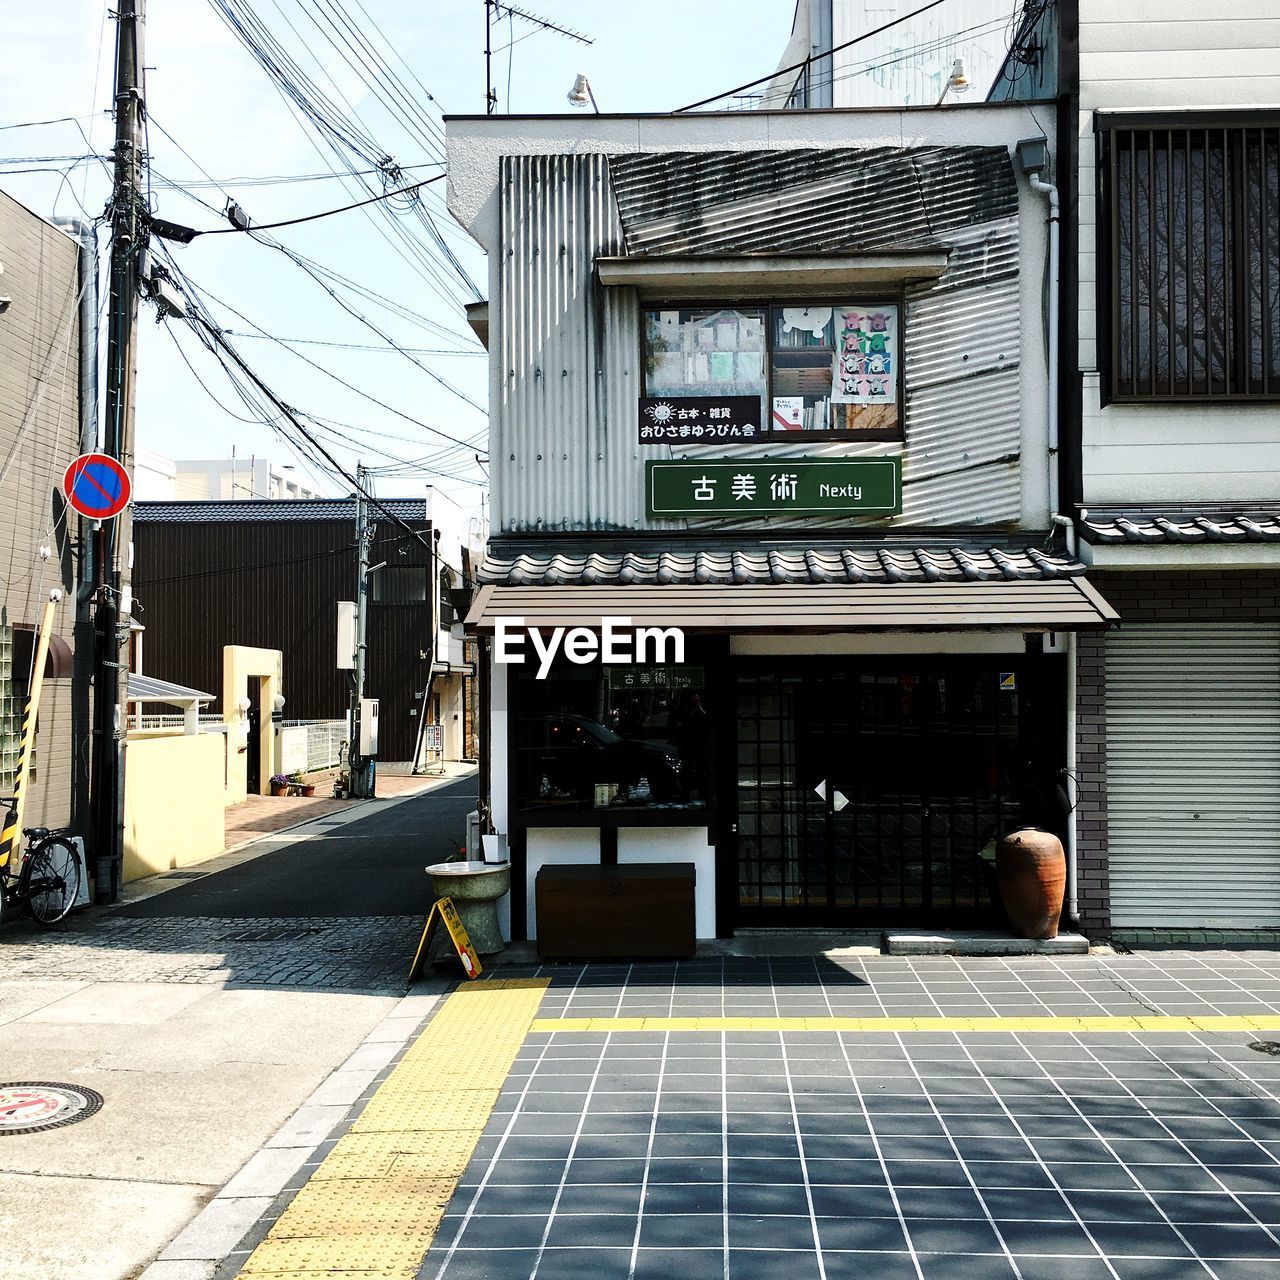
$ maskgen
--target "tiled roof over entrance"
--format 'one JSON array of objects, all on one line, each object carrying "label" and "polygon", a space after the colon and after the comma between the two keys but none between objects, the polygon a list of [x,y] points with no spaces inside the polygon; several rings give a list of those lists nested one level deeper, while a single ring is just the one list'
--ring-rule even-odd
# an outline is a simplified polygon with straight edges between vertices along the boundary
[{"label": "tiled roof over entrance", "polygon": [[1046,580],[1084,575],[1085,564],[1059,553],[1031,547],[970,546],[919,546],[849,541],[753,543],[746,544],[670,542],[660,549],[647,541],[642,545],[592,545],[501,540],[492,543],[477,576],[480,583],[510,586],[716,584],[720,585],[936,582]]}]

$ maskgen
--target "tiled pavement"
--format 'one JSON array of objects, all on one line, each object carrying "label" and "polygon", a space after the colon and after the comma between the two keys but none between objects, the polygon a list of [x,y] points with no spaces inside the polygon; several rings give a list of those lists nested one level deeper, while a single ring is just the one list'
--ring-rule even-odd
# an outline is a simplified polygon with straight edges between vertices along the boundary
[{"label": "tiled pavement", "polygon": [[733,1015],[752,1016],[1004,1016],[1181,1015],[1280,1012],[1280,952],[1152,953],[1129,955],[970,959],[939,957],[912,959],[870,956],[756,959],[724,957],[666,965],[563,967],[520,971],[549,974],[554,979],[539,1015],[543,1018]]},{"label": "tiled pavement", "polygon": [[[344,1238],[343,1258],[313,1259],[288,1280],[314,1280],[315,1275],[402,1280],[866,1280],[1255,1280],[1280,1274],[1280,1058],[1249,1046],[1280,1035],[1280,954],[1244,952],[990,959],[852,957],[773,960],[726,957],[674,965],[497,968],[490,976],[549,978],[550,985],[420,1267],[378,1253],[390,1237]],[[257,1222],[193,1224],[226,1237],[224,1260],[188,1272],[180,1249],[145,1273],[145,1280],[234,1280],[267,1234],[292,1235],[282,1219],[307,1183],[336,1176],[323,1163],[377,1096],[381,1123],[394,1120],[385,1089],[404,1054],[388,1050],[383,1068],[332,1107],[332,1129],[309,1128],[310,1156],[301,1151],[294,1121],[285,1127],[291,1162],[254,1182]],[[439,1205],[408,1190],[394,1213],[428,1244]],[[695,1025],[706,1018],[813,1019],[806,1030],[704,1030]],[[458,1087],[474,1044],[433,1046],[448,1067],[438,1087]],[[1258,1017],[1269,1030],[1203,1032],[1185,1017]],[[399,1150],[436,1150],[418,1130],[436,1128],[409,1110]],[[975,1016],[999,1017],[1008,1029],[971,1031],[920,1029]],[[337,1202],[363,1204],[387,1195],[371,1182],[345,1186]],[[1046,1029],[1046,1018],[1085,1016],[1089,1030]],[[643,1018],[681,1018],[680,1030],[636,1030]],[[822,1019],[866,1018],[857,1031],[822,1030]],[[423,1155],[417,1174],[444,1177]],[[1118,1031],[1139,1014],[1147,1028]]]},{"label": "tiled pavement", "polygon": [[[732,1276],[744,1280],[949,1279],[1109,1280],[1252,1280],[1280,1272],[1280,1058],[1253,1051],[1250,1034],[1122,1033],[537,1030],[529,1035],[420,1274],[425,1280],[586,1280]],[[679,1016],[1126,1016],[1136,1014],[1275,1014],[1280,1000],[1280,955],[1199,953],[1050,960],[743,960],[542,970],[553,979],[539,1018]]]}]

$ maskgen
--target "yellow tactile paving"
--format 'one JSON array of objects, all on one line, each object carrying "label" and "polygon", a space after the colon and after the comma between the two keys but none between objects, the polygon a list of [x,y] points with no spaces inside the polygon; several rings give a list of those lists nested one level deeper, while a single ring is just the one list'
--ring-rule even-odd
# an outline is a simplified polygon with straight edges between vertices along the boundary
[{"label": "yellow tactile paving", "polygon": [[[394,1089],[383,1096],[381,1090],[366,1107],[352,1127],[354,1134],[376,1131],[441,1131],[483,1128],[496,1103],[500,1090],[455,1089],[442,1081],[441,1087],[433,1091]],[[448,1096],[451,1105],[442,1108],[440,1101],[443,1094]]]},{"label": "yellow tactile paving", "polygon": [[277,1238],[308,1237],[314,1235],[318,1224],[322,1230],[354,1230],[361,1233],[417,1233],[437,1226],[456,1184],[453,1178],[389,1176],[361,1184],[352,1195],[352,1188],[338,1181],[311,1181],[299,1191],[278,1219],[272,1233]]},{"label": "yellow tactile paving", "polygon": [[435,1227],[413,1232],[363,1233],[343,1228],[330,1234],[301,1238],[282,1238],[270,1236],[252,1254],[240,1273],[244,1276],[258,1276],[264,1271],[294,1271],[307,1273],[364,1272],[371,1269],[398,1270],[419,1267],[435,1234]]},{"label": "yellow tactile paving", "polygon": [[1081,1017],[1048,1015],[1028,1017],[969,1017],[923,1016],[914,1018],[868,1017],[665,1017],[619,1018],[535,1018],[530,1029],[534,1033],[559,1032],[615,1033],[633,1031],[679,1031],[900,1032],[967,1032],[990,1031],[1016,1033],[1181,1032],[1280,1031],[1280,1015],[1243,1016],[1223,1015],[1178,1016],[1167,1015]]},{"label": "yellow tactile paving", "polygon": [[349,1132],[340,1139],[247,1260],[239,1274],[253,1280],[312,1280],[321,1273],[328,1280],[412,1280],[431,1244],[444,1211],[498,1097],[502,1085],[535,1016],[548,981],[541,979],[483,981],[454,991],[371,1099]]}]

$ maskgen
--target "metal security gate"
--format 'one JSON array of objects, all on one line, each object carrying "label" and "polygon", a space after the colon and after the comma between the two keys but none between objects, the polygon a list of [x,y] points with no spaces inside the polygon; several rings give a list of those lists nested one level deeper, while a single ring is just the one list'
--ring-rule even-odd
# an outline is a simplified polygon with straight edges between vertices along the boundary
[{"label": "metal security gate", "polygon": [[990,860],[996,837],[1030,813],[1043,822],[1052,804],[1055,754],[1062,750],[1059,716],[1028,717],[1028,703],[1047,692],[1048,667],[1022,658],[939,660],[935,663],[861,658],[837,663],[815,658],[805,669],[743,668],[737,678],[737,834],[739,897],[738,923],[982,924],[994,919]]},{"label": "metal security gate", "polygon": [[1106,686],[1109,872],[1113,924],[1118,927],[1280,927],[1280,626],[1273,624],[1128,624],[1106,641]]}]

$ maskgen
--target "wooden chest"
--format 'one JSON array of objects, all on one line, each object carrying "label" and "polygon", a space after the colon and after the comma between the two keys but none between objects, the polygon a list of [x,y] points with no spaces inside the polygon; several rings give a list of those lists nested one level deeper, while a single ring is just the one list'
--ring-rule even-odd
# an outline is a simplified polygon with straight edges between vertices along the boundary
[{"label": "wooden chest", "polygon": [[545,865],[538,871],[535,888],[537,944],[538,957],[545,960],[624,960],[693,957],[696,947],[695,914],[696,867],[691,863],[639,863],[623,865]]}]

